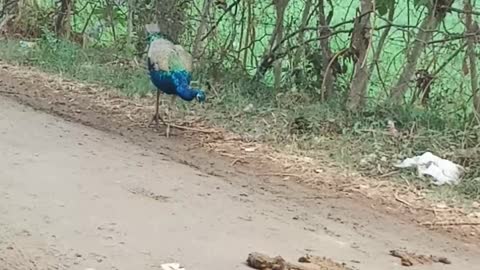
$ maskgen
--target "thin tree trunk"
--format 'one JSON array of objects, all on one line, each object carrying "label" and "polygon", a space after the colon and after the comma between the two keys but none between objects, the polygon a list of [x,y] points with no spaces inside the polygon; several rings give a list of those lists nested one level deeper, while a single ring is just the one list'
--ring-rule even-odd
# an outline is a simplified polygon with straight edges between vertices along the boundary
[{"label": "thin tree trunk", "polygon": [[[330,62],[332,58],[332,53],[330,45],[330,38],[323,38],[318,42],[322,52],[322,65],[321,76],[319,76],[319,86],[321,86],[320,92],[323,102],[333,95],[334,82],[335,82],[333,71]],[[318,23],[318,37],[324,37],[328,36],[331,31],[327,20],[325,14],[325,0],[319,0],[318,9],[319,18]]]},{"label": "thin tree trunk", "polygon": [[115,42],[117,38],[116,36],[116,32],[114,16],[114,4],[115,4],[113,0],[107,0],[106,3],[107,6],[106,7],[107,15],[109,22],[112,34],[113,40]]},{"label": "thin tree trunk", "polygon": [[[248,0],[247,13],[247,27],[245,35],[245,48],[246,48],[250,47],[251,53],[249,53],[253,55],[255,42],[255,33],[254,29],[255,25],[254,18],[253,10],[255,5],[255,1],[253,0]],[[248,65],[248,60],[249,50],[245,49],[244,51],[243,60],[243,65],[246,66]]]},{"label": "thin tree trunk", "polygon": [[[241,59],[242,49],[243,48],[247,46],[247,44],[243,44],[244,42],[244,36],[246,35],[245,30],[245,26],[247,22],[245,18],[245,14],[248,8],[247,5],[248,3],[245,1],[241,1],[242,5],[241,10],[241,14],[239,22],[240,22],[240,33],[238,47],[237,52],[238,50],[238,54],[237,58],[240,59]],[[240,60],[238,60],[239,62],[240,65]],[[237,27],[234,28],[237,29]]]},{"label": "thin tree trunk", "polygon": [[132,47],[133,30],[133,26],[134,22],[133,23],[134,18],[133,17],[135,6],[135,0],[128,0],[127,5],[128,5],[127,18],[127,47],[130,48]]},{"label": "thin tree trunk", "polygon": [[4,24],[7,24],[3,21],[8,20],[7,19],[8,16],[10,20],[12,18],[10,17],[15,17],[19,12],[20,0],[7,0],[2,3],[2,4],[0,12],[0,18],[2,21],[0,21],[1,22]]},{"label": "thin tree trunk", "polygon": [[[289,0],[275,0],[276,17],[275,44],[280,44],[284,37],[284,17],[286,8],[288,4]],[[274,62],[274,89],[280,89],[281,85],[282,71],[283,57]],[[278,49],[281,51],[283,48]]]},{"label": "thin tree trunk", "polygon": [[[404,95],[408,88],[409,83],[416,71],[417,63],[428,43],[432,38],[435,31],[443,20],[446,14],[446,10],[452,5],[453,1],[445,0],[436,0],[435,3],[421,24],[420,28],[414,41],[408,52],[406,62],[399,78],[396,84],[391,90],[392,103],[399,104],[402,102]],[[438,6],[444,6],[441,8]]]},{"label": "thin tree trunk", "polygon": [[355,20],[354,28],[352,36],[351,48],[356,56],[356,61],[354,69],[354,75],[351,82],[349,95],[347,103],[347,108],[352,111],[358,111],[362,109],[365,104],[367,88],[369,79],[369,67],[367,61],[368,52],[371,42],[371,28],[370,15],[373,11],[374,5],[372,0],[361,0],[360,13]]},{"label": "thin tree trunk", "polygon": [[27,0],[17,0],[16,18],[15,19],[16,23],[20,22],[21,21],[23,17],[23,14],[25,7],[29,4],[25,1]]},{"label": "thin tree trunk", "polygon": [[209,21],[210,13],[211,6],[213,1],[211,0],[204,0],[201,17],[201,19],[194,42],[192,54],[194,59],[195,65],[197,65],[201,56],[204,53],[207,42],[207,38],[203,39],[207,31],[208,21]]},{"label": "thin tree trunk", "polygon": [[[301,60],[305,53],[305,47],[303,43],[304,43],[305,38],[304,31],[302,31],[298,34],[297,41],[298,45],[299,43],[299,47],[295,53],[292,63],[293,66],[295,70],[295,80],[296,82],[300,82],[303,78],[303,67],[300,66]],[[307,23],[312,7],[312,0],[306,0],[301,19],[300,25],[300,29],[304,29],[306,27]]]},{"label": "thin tree trunk", "polygon": [[[378,41],[378,44],[375,50],[372,63],[370,66],[369,73],[369,83],[371,77],[373,73],[374,68],[377,67],[377,73],[380,79],[382,77],[381,76],[379,68],[379,63],[381,55],[391,29],[394,18],[395,12],[395,4],[394,2],[390,8],[389,8],[387,17],[388,23],[386,27],[383,31]],[[383,85],[383,80],[382,83]]]},{"label": "thin tree trunk", "polygon": [[[263,55],[261,63],[258,67],[255,75],[255,79],[260,80],[258,79],[263,78],[267,70],[273,65],[277,68],[275,74],[277,74],[278,70],[278,62],[275,61],[282,61],[279,59],[275,59],[272,50],[276,47],[278,42],[280,42],[283,38],[283,30],[284,16],[285,10],[288,4],[289,0],[273,0],[273,4],[275,5],[276,11],[276,21],[274,30],[270,38],[269,45],[266,49]],[[277,76],[275,75],[275,82],[277,82]],[[276,50],[281,51],[280,47]],[[281,35],[281,38],[278,38],[278,35]],[[280,44],[278,43],[278,47]]]},{"label": "thin tree trunk", "polygon": [[[189,5],[190,1],[164,0],[156,0],[156,14],[157,22],[160,28],[160,31],[171,39],[176,43],[179,43],[181,35],[184,33],[185,27],[184,25],[186,12],[183,10],[186,8],[185,5]],[[143,15],[139,14],[141,16]]]},{"label": "thin tree trunk", "polygon": [[24,9],[28,8],[31,10],[38,10],[38,4],[36,0],[10,0],[3,2],[0,12],[0,33],[10,30],[8,29],[4,29],[13,26],[13,31],[15,31],[16,25],[20,25],[24,19],[23,16]]},{"label": "thin tree trunk", "polygon": [[57,36],[68,39],[70,37],[71,29],[71,18],[73,11],[72,13],[74,6],[74,0],[60,0],[60,8],[57,14],[56,20],[55,23],[55,31],[57,35]]},{"label": "thin tree trunk", "polygon": [[475,111],[480,116],[480,97],[478,91],[478,77],[476,60],[475,47],[476,36],[474,35],[478,30],[478,24],[476,27],[472,18],[472,9],[473,11],[471,0],[464,0],[464,8],[466,16],[465,22],[466,26],[466,32],[471,35],[467,39],[467,53],[469,60],[471,80],[471,84],[473,99],[473,103]]},{"label": "thin tree trunk", "polygon": [[391,28],[391,24],[394,20],[395,10],[394,6],[393,6],[389,9],[387,19],[388,20],[388,24],[382,33],[378,41],[378,46],[374,49],[376,50],[373,57],[373,62],[371,66],[370,64],[370,72],[369,70],[370,76],[373,72],[373,70],[378,63],[380,59],[383,49],[384,46],[390,32]]}]

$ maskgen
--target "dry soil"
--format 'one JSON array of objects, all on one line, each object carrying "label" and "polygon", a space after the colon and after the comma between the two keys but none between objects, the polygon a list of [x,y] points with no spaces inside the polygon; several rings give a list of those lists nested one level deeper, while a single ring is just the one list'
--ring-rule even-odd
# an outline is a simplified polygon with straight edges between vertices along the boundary
[{"label": "dry soil", "polygon": [[149,137],[137,129],[127,137],[106,131],[108,116],[102,118],[96,117],[88,111],[78,112],[82,116],[76,119],[67,113],[54,115],[34,108],[45,110],[64,105],[54,101],[40,103],[28,98],[12,98],[11,92],[16,88],[25,87],[25,82],[0,72],[0,124],[0,270],[53,269],[160,269],[162,263],[179,262],[188,269],[244,269],[248,253],[256,251],[293,260],[305,254],[325,256],[355,269],[374,270],[402,269],[399,259],[388,254],[391,249],[403,249],[420,254],[448,257],[452,265],[435,264],[422,266],[416,269],[480,269],[480,251],[477,246],[410,224],[403,219],[376,211],[358,201],[335,194],[321,194],[290,182],[269,181],[223,167],[221,160],[201,150],[187,150],[189,142],[176,138]]}]

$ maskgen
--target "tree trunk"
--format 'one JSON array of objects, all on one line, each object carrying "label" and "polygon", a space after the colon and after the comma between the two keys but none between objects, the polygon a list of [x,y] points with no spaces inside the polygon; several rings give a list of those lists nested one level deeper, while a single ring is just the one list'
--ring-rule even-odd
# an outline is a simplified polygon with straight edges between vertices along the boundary
[{"label": "tree trunk", "polygon": [[136,51],[140,53],[139,58],[147,51],[145,49],[147,45],[146,38],[147,32],[145,26],[149,24],[156,24],[156,27],[159,28],[157,21],[157,16],[156,12],[157,6],[150,7],[145,6],[143,1],[133,0],[134,6],[132,12],[133,30],[136,35],[135,43],[134,46]]},{"label": "tree trunk", "polygon": [[126,38],[127,47],[130,48],[132,47],[133,30],[134,22],[133,23],[134,18],[133,13],[134,15],[135,4],[135,0],[128,0],[127,5],[128,5],[127,16],[127,34]]},{"label": "tree trunk", "polygon": [[[331,97],[333,93],[334,84],[335,80],[332,68],[330,62],[332,58],[332,53],[330,45],[330,38],[321,38],[319,42],[319,47],[321,48],[322,56],[322,65],[321,76],[319,76],[319,86],[321,86],[320,92],[322,101],[324,101]],[[318,23],[318,37],[326,37],[330,34],[331,30],[328,22],[325,15],[325,0],[319,0],[318,9],[319,18]]]},{"label": "tree trunk", "polygon": [[[277,68],[275,73],[275,83],[277,83],[277,79],[278,65],[277,61],[281,61],[280,59],[276,59],[273,53],[274,47],[281,46],[280,42],[283,38],[283,32],[284,16],[285,10],[288,4],[289,0],[273,0],[276,10],[276,21],[274,30],[270,38],[269,45],[266,49],[264,53],[256,72],[255,77],[256,80],[263,78],[267,70],[273,65]],[[275,52],[278,56],[278,51],[282,51],[280,47],[278,47]],[[279,34],[282,38],[277,38]],[[280,74],[281,76],[281,69]]]},{"label": "tree trunk", "polygon": [[471,0],[464,0],[464,8],[466,16],[465,21],[466,28],[466,32],[469,36],[467,39],[467,50],[466,52],[468,56],[469,60],[471,80],[471,84],[474,108],[477,115],[480,115],[480,97],[478,91],[478,77],[476,60],[475,47],[476,38],[475,33],[478,32],[478,25],[473,22],[472,15],[472,9],[473,11]]},{"label": "tree trunk", "polygon": [[57,12],[55,24],[55,33],[60,37],[68,39],[70,37],[71,29],[71,19],[72,13],[74,6],[74,0],[60,0],[60,7],[58,12]]},{"label": "tree trunk", "polygon": [[378,63],[380,59],[382,51],[391,29],[391,23],[393,22],[395,13],[395,5],[392,5],[388,12],[387,19],[388,20],[388,24],[386,27],[383,31],[378,41],[378,45],[375,49],[375,53],[374,53],[372,65],[370,65],[369,75],[371,76],[373,72],[373,70]]},{"label": "tree trunk", "polygon": [[115,4],[113,0],[106,0],[106,7],[107,15],[109,22],[111,30],[114,43],[115,43],[117,38],[116,35],[115,21],[114,16],[115,8],[114,6]]},{"label": "tree trunk", "polygon": [[351,82],[349,95],[347,103],[347,108],[352,111],[359,111],[364,107],[366,98],[367,89],[369,78],[369,68],[367,61],[368,52],[371,44],[371,28],[370,15],[373,10],[373,4],[372,0],[361,0],[360,13],[355,20],[353,33],[352,34],[351,49],[356,57],[355,61],[354,74],[353,78]]},{"label": "tree trunk", "polygon": [[[299,66],[301,65],[301,60],[305,53],[305,47],[303,43],[304,43],[305,38],[304,31],[302,31],[298,34],[297,41],[298,45],[299,43],[299,47],[295,53],[292,63],[292,65],[295,70],[294,74],[295,78],[295,82],[297,83],[301,82],[304,78],[303,70],[303,66]],[[308,20],[312,7],[312,0],[306,0],[301,19],[300,28],[301,29],[305,28],[307,25]]]},{"label": "tree trunk", "polygon": [[181,35],[184,33],[185,28],[184,24],[186,19],[185,16],[186,12],[184,10],[185,6],[190,2],[188,1],[166,0],[156,0],[156,14],[157,22],[160,28],[160,31],[171,39],[176,43],[179,43]]},{"label": "tree trunk", "polygon": [[3,21],[5,21],[7,17],[11,17],[16,15],[19,12],[19,8],[18,10],[20,0],[5,0],[2,4],[0,12],[0,23],[6,24],[7,23]]},{"label": "tree trunk", "polygon": [[38,9],[38,3],[34,0],[5,0],[2,4],[0,12],[0,33],[11,31],[9,30],[15,31],[17,25],[21,24],[23,20],[23,12],[25,8],[28,8],[34,10]]},{"label": "tree trunk", "polygon": [[16,15],[18,11],[18,7],[17,0],[6,0],[6,1],[2,3],[2,8],[0,11],[0,34],[4,34],[9,31],[4,28],[8,28],[6,27],[9,23]]},{"label": "tree trunk", "polygon": [[409,83],[416,71],[417,63],[429,41],[432,39],[434,32],[443,20],[449,7],[451,7],[453,0],[436,0],[434,5],[430,8],[429,12],[421,24],[420,28],[414,41],[408,52],[406,63],[396,84],[391,90],[392,103],[399,104],[402,102],[404,95],[408,88]]},{"label": "tree trunk", "polygon": [[207,39],[205,35],[207,31],[208,22],[210,17],[210,11],[212,4],[213,0],[204,0],[201,17],[201,19],[197,32],[193,46],[192,55],[194,59],[195,65],[198,65],[199,60],[204,52],[207,43]]},{"label": "tree trunk", "polygon": [[[284,17],[286,8],[288,4],[289,0],[275,0],[274,2],[276,10],[276,17],[275,42],[276,45],[281,43],[284,37]],[[283,58],[274,61],[274,89],[280,89],[281,85],[282,73],[282,68]],[[281,51],[283,48],[278,49]]]}]

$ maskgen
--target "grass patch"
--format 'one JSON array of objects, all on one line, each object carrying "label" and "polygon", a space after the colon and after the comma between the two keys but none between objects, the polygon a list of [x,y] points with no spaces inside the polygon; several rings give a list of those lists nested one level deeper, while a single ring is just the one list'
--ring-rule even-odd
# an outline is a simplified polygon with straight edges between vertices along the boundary
[{"label": "grass patch", "polygon": [[[402,109],[374,108],[369,112],[361,115],[349,115],[342,108],[343,102],[319,103],[308,94],[292,90],[277,92],[264,85],[246,80],[238,76],[235,70],[216,79],[216,89],[208,92],[206,107],[198,111],[210,122],[249,137],[253,140],[266,142],[280,148],[298,152],[313,157],[326,154],[340,165],[356,170],[367,176],[378,176],[391,172],[394,161],[429,151],[466,166],[469,171],[461,184],[455,187],[436,187],[416,179],[413,172],[402,172],[401,175],[417,185],[434,191],[432,197],[439,200],[453,200],[457,202],[480,199],[480,154],[469,156],[465,151],[479,147],[480,128],[472,121],[460,122],[434,111],[417,108]],[[83,49],[69,42],[44,38],[33,48],[22,48],[17,40],[0,41],[0,59],[18,64],[35,66],[47,72],[58,73],[70,78],[117,88],[128,96],[146,97],[153,89],[142,64],[138,67],[131,65],[131,58],[115,50],[106,48],[97,49],[93,48]],[[387,131],[387,120],[394,120],[401,135],[400,139],[393,138]],[[181,110],[187,110],[191,104],[179,102]],[[200,78],[208,76],[205,71],[196,75]]]},{"label": "grass patch", "polygon": [[124,55],[113,50],[105,49],[83,49],[72,43],[59,40],[54,42],[49,42],[45,40],[40,40],[34,48],[22,48],[17,40],[10,40],[8,41],[1,41],[0,58],[7,61],[25,65],[33,65],[47,72],[58,73],[70,78],[85,81],[91,83],[97,83],[106,85],[120,89],[124,93],[129,96],[137,95],[144,96],[151,92],[152,88],[148,80],[145,80],[146,73],[146,69],[137,69],[131,68],[131,62]]}]

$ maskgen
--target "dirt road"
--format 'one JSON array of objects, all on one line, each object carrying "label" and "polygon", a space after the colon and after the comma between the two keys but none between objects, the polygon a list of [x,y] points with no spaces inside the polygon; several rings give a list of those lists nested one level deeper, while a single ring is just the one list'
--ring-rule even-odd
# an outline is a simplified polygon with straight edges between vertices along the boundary
[{"label": "dirt road", "polygon": [[298,186],[291,184],[272,190],[260,185],[254,178],[242,183],[204,174],[188,166],[179,164],[152,150],[126,142],[123,138],[61,119],[19,104],[5,97],[0,97],[0,270],[49,269],[160,269],[161,263],[178,262],[190,269],[243,269],[248,252],[259,251],[274,255],[281,255],[292,260],[307,253],[328,257],[358,269],[374,270],[401,269],[398,259],[388,255],[389,250],[405,248],[421,254],[445,256],[452,261],[452,265],[435,264],[423,266],[417,269],[477,269],[480,264],[480,253],[477,248],[378,213],[351,200],[325,196],[317,197]]}]

